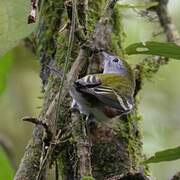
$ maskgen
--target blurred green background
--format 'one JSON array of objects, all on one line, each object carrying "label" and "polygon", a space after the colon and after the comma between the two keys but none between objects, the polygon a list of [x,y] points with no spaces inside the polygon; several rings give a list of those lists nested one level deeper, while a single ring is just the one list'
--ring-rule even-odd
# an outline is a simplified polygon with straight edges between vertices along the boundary
[{"label": "blurred green background", "polygon": [[[36,57],[32,55],[30,51],[24,47],[22,43],[20,44],[0,59],[0,92],[3,92],[0,96],[0,111],[1,115],[0,122],[0,138],[6,139],[10,148],[13,152],[15,164],[18,165],[23,154],[24,150],[32,131],[33,125],[21,121],[22,117],[27,116],[38,116],[42,102],[41,98],[41,82],[39,76],[39,63]],[[140,94],[141,103],[140,106],[140,111],[143,117],[142,125],[143,133],[143,144],[144,151],[147,156],[148,157],[154,154],[154,152],[168,148],[171,148],[180,145],[179,136],[180,138],[180,130],[179,132],[180,123],[180,61],[176,60],[171,60],[168,65],[163,66],[160,70],[154,77],[151,82],[146,82]],[[127,18],[124,21],[126,35],[125,46],[126,46],[134,42],[145,41],[151,39],[162,40],[164,39],[163,34],[157,37],[153,37],[153,33],[161,32],[162,31],[159,25],[155,21],[152,25],[148,20],[134,15],[134,10],[124,10],[124,16]],[[150,164],[150,169],[153,176],[157,178],[157,180],[164,180],[169,178],[180,170],[180,160],[177,161],[165,162],[157,164]],[[180,24],[179,20],[180,14],[180,0],[170,0],[168,7],[174,22],[180,33]],[[142,55],[129,57],[129,63],[134,64],[139,60],[142,60],[143,56]],[[7,161],[6,157],[2,156],[0,160],[0,166],[3,161]],[[10,177],[13,177],[13,171],[9,171]],[[4,150],[0,149],[0,154],[2,154]],[[3,62],[8,61],[5,66]],[[2,71],[6,68],[6,73]],[[5,178],[0,177],[0,180]],[[10,168],[8,164],[6,167]]]}]

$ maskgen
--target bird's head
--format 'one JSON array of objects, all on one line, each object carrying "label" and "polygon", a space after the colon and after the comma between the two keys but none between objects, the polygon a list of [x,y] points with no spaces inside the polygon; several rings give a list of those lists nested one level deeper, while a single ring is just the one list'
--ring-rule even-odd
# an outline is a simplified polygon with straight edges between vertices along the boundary
[{"label": "bird's head", "polygon": [[104,66],[104,70],[103,73],[108,74],[114,73],[117,74],[124,75],[128,74],[129,69],[129,65],[123,60],[120,60],[122,59],[116,57],[116,56],[109,54],[105,52],[102,52]]}]

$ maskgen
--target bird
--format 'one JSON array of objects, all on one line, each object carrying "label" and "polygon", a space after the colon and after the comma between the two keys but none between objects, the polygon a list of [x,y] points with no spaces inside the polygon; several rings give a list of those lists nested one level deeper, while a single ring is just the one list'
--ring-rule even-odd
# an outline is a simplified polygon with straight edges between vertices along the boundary
[{"label": "bird", "polygon": [[75,81],[70,91],[70,94],[73,100],[71,105],[73,109],[76,109],[80,111],[80,113],[86,115],[87,119],[94,118],[98,121],[106,121],[118,116],[121,117],[122,115],[127,114],[133,110],[135,105],[134,101],[135,81],[134,74],[129,64],[125,60],[121,59],[116,56],[104,51],[101,52],[103,61],[103,73],[95,74],[90,74],[83,77]]}]

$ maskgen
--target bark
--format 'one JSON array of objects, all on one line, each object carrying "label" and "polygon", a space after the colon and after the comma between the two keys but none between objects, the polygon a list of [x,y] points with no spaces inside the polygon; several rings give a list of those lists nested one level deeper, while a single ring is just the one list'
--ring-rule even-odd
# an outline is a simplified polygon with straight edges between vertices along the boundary
[{"label": "bark", "polygon": [[34,130],[32,138],[29,142],[26,148],[26,151],[23,158],[22,159],[19,167],[16,173],[15,180],[25,180],[36,179],[37,174],[39,167],[41,154],[42,146],[42,135],[43,131],[42,128],[38,127],[37,126]]}]

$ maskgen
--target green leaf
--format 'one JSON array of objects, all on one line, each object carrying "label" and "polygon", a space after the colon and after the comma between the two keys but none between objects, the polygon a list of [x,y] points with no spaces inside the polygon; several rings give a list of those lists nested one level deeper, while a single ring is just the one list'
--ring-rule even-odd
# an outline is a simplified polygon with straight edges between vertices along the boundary
[{"label": "green leaf", "polygon": [[13,57],[11,52],[9,52],[1,58],[0,59],[0,96],[3,91],[4,91],[6,84],[7,77],[11,67],[13,60],[12,61]]},{"label": "green leaf", "polygon": [[126,9],[132,8],[135,9],[133,8],[140,9],[147,9],[158,5],[158,2],[147,2],[145,3],[134,3],[136,4],[132,3],[134,4],[130,3],[118,3],[117,6],[121,8]]},{"label": "green leaf", "polygon": [[171,161],[175,160],[180,159],[180,146],[175,148],[174,148],[161,151],[154,153],[156,154],[148,159],[149,160],[144,161],[144,163],[157,163],[165,161]]},{"label": "green leaf", "polygon": [[10,49],[14,47],[21,39],[26,37],[27,36],[33,31],[34,27],[34,25],[28,25],[27,23],[27,19],[30,7],[30,1],[28,0],[0,0],[0,8],[1,6],[0,15],[0,56],[1,56]]},{"label": "green leaf", "polygon": [[0,147],[0,163],[1,167],[0,174],[0,179],[3,180],[11,180],[13,179],[14,171],[9,160],[6,155],[3,149]]},{"label": "green leaf", "polygon": [[178,59],[180,59],[180,46],[174,43],[169,43],[157,42],[150,41],[146,42],[142,42],[129,45],[125,50],[125,51],[128,55],[137,54],[142,54],[157,55],[169,58]]}]

